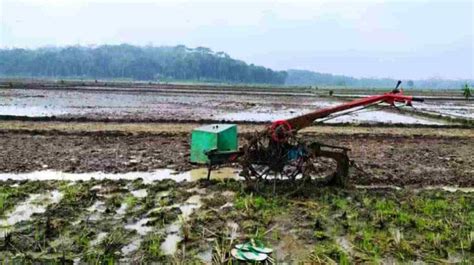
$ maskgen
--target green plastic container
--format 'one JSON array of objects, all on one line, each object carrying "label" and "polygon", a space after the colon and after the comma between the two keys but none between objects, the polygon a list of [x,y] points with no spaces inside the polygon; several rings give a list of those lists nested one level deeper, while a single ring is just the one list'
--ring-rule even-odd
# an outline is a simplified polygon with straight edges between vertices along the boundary
[{"label": "green plastic container", "polygon": [[190,158],[192,163],[206,164],[209,163],[209,160],[205,153],[206,152],[213,149],[217,149],[219,151],[232,151],[237,150],[238,146],[237,130],[237,126],[234,124],[210,124],[212,125],[207,125],[197,128],[192,131],[191,144],[191,154]]}]

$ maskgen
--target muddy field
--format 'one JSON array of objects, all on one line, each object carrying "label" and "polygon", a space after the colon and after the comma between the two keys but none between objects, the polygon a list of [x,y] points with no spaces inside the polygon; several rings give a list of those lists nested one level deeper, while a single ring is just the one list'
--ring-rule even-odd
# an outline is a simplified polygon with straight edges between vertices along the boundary
[{"label": "muddy field", "polygon": [[[238,91],[233,91],[228,88],[224,90],[195,88],[170,88],[166,89],[149,87],[117,87],[78,86],[65,88],[8,88],[0,89],[0,117],[9,116],[40,118],[53,117],[63,119],[129,121],[226,121],[249,122],[268,122],[273,120],[293,117],[322,108],[336,105],[350,99],[347,95],[330,97],[315,90],[309,90],[281,91],[268,89]],[[474,106],[472,102],[453,97],[442,100],[428,97],[427,102],[422,104],[414,104],[414,109],[420,111],[400,112],[393,108],[373,108],[328,120],[327,123],[357,123],[428,124],[432,125],[459,124],[464,119],[472,121],[474,117]],[[351,96],[359,97],[364,94],[356,94]],[[383,91],[375,91],[377,95]]]},{"label": "muddy field", "polygon": [[228,264],[235,261],[229,253],[234,246],[251,240],[262,243],[273,251],[266,263],[356,264],[441,263],[474,264],[474,131],[472,127],[472,103],[457,99],[450,92],[422,94],[438,100],[414,106],[427,113],[422,115],[382,109],[332,120],[336,125],[312,126],[301,131],[304,140],[349,147],[351,160],[349,184],[348,188],[306,186],[297,193],[291,193],[291,186],[284,182],[268,183],[256,191],[240,178],[238,164],[228,165],[213,172],[210,182],[206,180],[206,168],[189,164],[190,134],[192,129],[212,120],[239,120],[239,141],[243,145],[246,136],[265,127],[258,122],[288,117],[345,101],[350,91],[333,98],[322,96],[325,92],[303,89],[296,93],[286,87],[268,90],[236,86],[233,94],[225,87],[216,92],[215,87],[161,86],[143,84],[132,87],[125,83],[113,87],[97,84],[71,86],[67,92],[61,86],[4,84],[0,94],[0,259],[4,263],[113,263],[134,264],[154,262],[192,264]]},{"label": "muddy field", "polygon": [[[128,135],[121,133],[87,133],[67,134],[51,131],[44,131],[40,133],[15,133],[3,132],[0,141],[0,172],[27,172],[45,170],[79,173],[88,172],[103,172],[112,173],[140,171],[151,171],[166,168],[182,171],[197,167],[189,163],[190,140],[188,135],[167,133]],[[449,137],[411,135],[407,136],[367,134],[353,135],[323,134],[313,135],[309,132],[303,136],[309,141],[318,141],[329,144],[345,146],[351,149],[350,155],[355,165],[351,173],[351,182],[355,184],[391,184],[399,186],[410,185],[451,185],[474,186],[474,157],[472,153],[474,149],[474,142],[472,137],[455,136]],[[342,127],[341,131],[351,129]]]},{"label": "muddy field", "polygon": [[[107,262],[138,263],[155,261],[179,263],[225,263],[231,260],[230,251],[235,244],[254,239],[272,248],[271,262],[352,263],[380,263],[391,264],[395,262],[470,263],[473,259],[474,200],[473,139],[472,129],[362,127],[312,127],[302,132],[303,138],[351,147],[352,161],[349,189],[308,186],[297,194],[288,197],[288,185],[277,183],[276,192],[264,189],[256,193],[239,180],[237,168],[223,168],[213,173],[213,182],[204,181],[206,170],[189,164],[189,130],[197,124],[72,124],[68,123],[2,122],[0,160],[0,214],[0,251],[3,261],[72,262],[76,263]],[[260,127],[253,125],[241,126],[243,136]]]}]

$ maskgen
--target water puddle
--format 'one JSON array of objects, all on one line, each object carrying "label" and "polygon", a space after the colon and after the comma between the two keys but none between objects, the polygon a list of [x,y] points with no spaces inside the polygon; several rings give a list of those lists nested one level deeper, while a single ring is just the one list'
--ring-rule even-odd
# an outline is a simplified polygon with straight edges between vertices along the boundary
[{"label": "water puddle", "polygon": [[107,233],[105,232],[100,232],[95,239],[90,242],[90,245],[93,246],[100,244],[107,235]]},{"label": "water puddle", "polygon": [[197,257],[205,264],[212,264],[212,260],[213,254],[211,246],[210,248],[209,246],[206,250],[201,252],[197,253]]},{"label": "water puddle", "polygon": [[130,192],[134,197],[139,198],[143,198],[147,196],[148,194],[146,189],[141,189],[139,190],[135,190]]},{"label": "water puddle", "polygon": [[474,192],[474,187],[463,187],[445,186],[428,186],[420,189],[421,190],[438,190],[438,189],[449,192],[460,192],[469,193]]},{"label": "water puddle", "polygon": [[66,112],[60,108],[44,106],[35,106],[19,105],[15,105],[13,106],[1,106],[0,111],[0,115],[24,116],[33,117],[55,116],[59,115],[66,114]]},{"label": "water puddle", "polygon": [[101,201],[96,201],[95,203],[86,209],[87,211],[91,213],[91,215],[87,217],[89,221],[97,221],[101,219],[102,215],[106,210],[106,207],[105,202]]},{"label": "water puddle", "polygon": [[177,249],[178,244],[183,238],[181,232],[182,222],[186,222],[186,221],[192,213],[202,205],[201,200],[201,195],[193,195],[187,199],[184,203],[178,206],[181,211],[181,215],[179,216],[178,220],[169,225],[165,228],[166,236],[164,241],[160,247],[162,251],[165,255],[174,255]]},{"label": "water puddle", "polygon": [[345,252],[351,256],[355,255],[354,254],[353,246],[350,242],[347,237],[341,236],[336,239],[337,244],[339,244],[339,245]]},{"label": "water puddle", "polygon": [[160,247],[163,252],[164,255],[172,255],[176,252],[178,243],[182,240],[182,237],[176,233],[172,233],[167,235],[164,241],[161,245]]},{"label": "water puddle", "polygon": [[[133,180],[141,178],[144,184],[149,184],[155,181],[159,181],[167,179],[171,179],[178,182],[185,181],[195,181],[201,179],[207,178],[207,168],[198,168],[185,172],[179,173],[171,169],[161,169],[150,172],[138,172],[116,173],[93,172],[87,173],[68,173],[51,170],[38,171],[26,173],[0,173],[0,181],[13,180],[21,181],[28,180],[35,180],[42,181],[53,180],[76,181],[102,180],[106,179],[113,180]],[[238,173],[239,171],[233,168],[225,167],[212,172],[211,177],[213,179],[239,179]],[[138,191],[137,195],[142,196],[144,191]],[[95,186],[94,189],[100,189],[100,186]]]},{"label": "water puddle", "polygon": [[[211,174],[210,178],[213,179],[221,180],[228,179],[237,179],[235,180],[241,179],[239,175],[240,170],[239,170],[235,168],[227,167],[223,167],[212,171]],[[201,179],[205,179],[207,178],[208,170],[207,168],[196,168],[198,169],[193,169],[189,171],[190,180],[188,181],[196,181]]]},{"label": "water puddle", "polygon": [[104,213],[106,211],[106,207],[104,202],[102,201],[96,201],[93,205],[87,208],[86,210],[90,212],[97,212]]},{"label": "water puddle", "polygon": [[218,208],[222,210],[223,209],[229,208],[233,208],[234,206],[234,204],[230,202],[226,202],[225,204]]},{"label": "water puddle", "polygon": [[131,224],[125,225],[125,227],[124,228],[128,230],[135,230],[139,235],[144,236],[153,230],[153,227],[147,226],[145,225],[152,219],[148,218],[143,218],[136,222]]},{"label": "water puddle", "polygon": [[139,249],[140,245],[143,240],[143,237],[149,233],[153,230],[153,227],[145,225],[152,219],[148,218],[143,218],[134,223],[126,225],[125,226],[124,228],[128,230],[135,230],[139,236],[134,237],[130,243],[121,248],[121,251],[124,256],[128,256],[132,253]]},{"label": "water puddle", "polygon": [[402,188],[397,186],[391,185],[355,185],[355,188],[358,189],[376,190],[402,190]]},{"label": "water puddle", "polygon": [[46,207],[51,204],[58,203],[62,198],[62,193],[56,190],[45,194],[32,194],[23,202],[17,205],[11,212],[6,214],[7,218],[3,219],[0,219],[0,236],[4,237],[4,234],[10,230],[16,224],[20,222],[29,220],[33,214],[45,213]]},{"label": "water puddle", "polygon": [[158,192],[155,196],[158,198],[163,198],[169,196],[171,192],[168,190],[169,191],[164,191]]},{"label": "water puddle", "polygon": [[153,227],[147,226],[145,225],[152,219],[148,218],[143,218],[136,222],[131,224],[125,225],[124,229],[131,230],[135,230],[139,236],[140,237],[134,237],[129,244],[128,244],[121,248],[121,251],[124,256],[128,256],[139,248],[142,241],[143,241],[143,237],[153,230]]},{"label": "water puddle", "polygon": [[416,192],[428,190],[441,190],[449,192],[460,192],[469,193],[474,192],[474,187],[467,187],[445,186],[436,186],[414,187],[406,187],[404,188],[392,185],[356,185],[354,186],[358,189],[379,190],[386,189],[390,189],[399,191],[400,190],[412,190]]},{"label": "water puddle", "polygon": [[90,191],[98,191],[102,190],[103,186],[102,188],[102,185],[98,184],[99,185],[93,185],[95,186],[91,187]]},{"label": "water puddle", "polygon": [[139,247],[142,241],[142,239],[140,238],[134,238],[131,243],[128,244],[121,248],[121,252],[122,252],[124,256],[127,256],[136,251]]},{"label": "water puddle", "polygon": [[181,216],[185,221],[194,211],[194,210],[200,207],[201,207],[201,200],[200,202],[201,196],[199,195],[193,195],[183,204],[179,206],[180,209],[182,213],[181,212]]}]

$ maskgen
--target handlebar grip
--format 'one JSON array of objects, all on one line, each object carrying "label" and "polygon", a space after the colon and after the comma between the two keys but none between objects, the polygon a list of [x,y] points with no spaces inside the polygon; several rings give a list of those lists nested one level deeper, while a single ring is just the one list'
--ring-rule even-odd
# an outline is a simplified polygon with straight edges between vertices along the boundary
[{"label": "handlebar grip", "polygon": [[413,97],[412,96],[412,101],[417,102],[424,102],[424,99],[423,98]]},{"label": "handlebar grip", "polygon": [[402,82],[401,80],[398,80],[396,85],[395,90],[398,89],[399,85],[400,86]]}]

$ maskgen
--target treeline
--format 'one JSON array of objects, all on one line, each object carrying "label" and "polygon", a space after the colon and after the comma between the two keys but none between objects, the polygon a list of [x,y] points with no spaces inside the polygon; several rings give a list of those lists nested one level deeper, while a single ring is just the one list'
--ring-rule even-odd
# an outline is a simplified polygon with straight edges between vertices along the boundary
[{"label": "treeline", "polygon": [[142,47],[123,44],[121,45],[105,45],[92,48],[88,47],[76,46],[60,48],[18,49],[0,49],[0,75],[7,76],[48,77],[54,78],[63,77],[98,78],[127,78],[135,80],[153,80],[157,81],[174,80],[190,80],[210,82],[250,83],[284,84],[287,76],[285,71],[274,71],[268,68],[246,63],[242,61],[233,59],[224,52],[214,52],[208,48],[200,47],[192,49],[182,45],[171,47]]},{"label": "treeline", "polygon": [[[143,47],[123,44],[121,45],[106,45],[95,47],[74,46],[61,48],[54,47],[34,49],[0,49],[0,76],[13,77],[66,78],[105,79],[122,79],[164,81],[186,81],[259,84],[284,84],[292,86],[313,86],[363,88],[390,88],[394,86],[397,80],[386,78],[357,78],[341,75],[337,75],[301,70],[275,71],[271,69],[246,63],[232,58],[224,52],[213,52],[210,48],[198,47],[193,49],[182,45],[157,47],[149,46]],[[459,89],[466,84],[473,86],[474,80],[458,80],[429,79],[425,80],[404,80],[404,88]]]},{"label": "treeline", "polygon": [[[288,76],[286,80],[286,85],[301,86],[327,86],[331,87],[335,86],[339,87],[362,88],[393,88],[396,84],[397,80],[388,78],[356,78],[348,76],[314,72],[305,70],[288,70]],[[465,84],[474,85],[474,80],[456,80],[434,79],[428,79],[424,80],[403,80],[403,88],[413,88],[446,89],[461,89]]]}]

